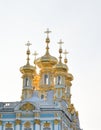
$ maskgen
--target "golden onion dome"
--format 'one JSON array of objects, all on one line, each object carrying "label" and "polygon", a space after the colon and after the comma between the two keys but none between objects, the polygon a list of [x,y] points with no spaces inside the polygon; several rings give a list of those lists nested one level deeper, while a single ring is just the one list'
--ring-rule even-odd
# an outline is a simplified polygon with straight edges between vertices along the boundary
[{"label": "golden onion dome", "polygon": [[28,64],[25,65],[21,67],[20,68],[20,72],[24,74],[27,73],[36,73],[35,67],[31,65],[26,65]]},{"label": "golden onion dome", "polygon": [[36,65],[40,68],[45,67],[52,67],[56,64],[57,64],[58,61],[56,57],[51,56],[49,53],[49,48],[48,44],[50,43],[50,39],[49,39],[48,35],[51,31],[50,32],[47,28],[47,31],[44,33],[47,33],[46,44],[47,44],[46,48],[46,52],[45,55],[37,59],[34,60],[36,61],[34,61]]},{"label": "golden onion dome", "polygon": [[27,61],[26,65],[25,65],[21,67],[20,66],[20,71],[22,74],[29,73],[36,73],[36,68],[34,66],[30,65],[29,60],[31,59],[29,57],[30,53],[29,46],[31,45],[28,40],[28,43],[25,45],[28,46],[27,53],[26,51],[27,57]]},{"label": "golden onion dome", "polygon": [[60,57],[59,55],[59,60],[58,65],[57,63],[54,67],[54,69],[58,71],[62,71],[67,72],[68,70],[68,68],[66,64],[67,63],[67,59],[65,57],[65,61],[66,61],[64,65],[62,62],[62,58],[61,53],[62,55],[62,47],[61,46],[63,43],[61,39],[58,43],[60,46],[59,51]]},{"label": "golden onion dome", "polygon": [[68,70],[68,69],[67,65],[60,62],[54,66],[54,70],[60,71],[58,70],[63,71],[67,72]]},{"label": "golden onion dome", "polygon": [[58,62],[57,58],[54,57],[49,54],[45,54],[45,55],[35,60],[35,64],[38,65],[39,68],[46,67],[53,67],[56,63],[57,65],[57,60]]},{"label": "golden onion dome", "polygon": [[74,78],[72,74],[70,73],[68,73],[67,76],[67,80],[72,81]]}]

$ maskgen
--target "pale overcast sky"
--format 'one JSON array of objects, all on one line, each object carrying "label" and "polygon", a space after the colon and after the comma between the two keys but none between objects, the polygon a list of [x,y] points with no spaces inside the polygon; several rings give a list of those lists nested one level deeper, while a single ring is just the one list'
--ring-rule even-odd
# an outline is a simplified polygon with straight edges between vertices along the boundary
[{"label": "pale overcast sky", "polygon": [[[71,88],[72,96],[72,101],[79,112],[79,117],[82,130],[97,130],[95,129],[101,130],[101,69],[101,0],[0,0],[0,61],[1,59],[0,66],[0,101],[16,101],[20,100],[21,93],[22,89],[22,83],[21,74],[18,69],[26,63],[26,49],[25,44],[28,40],[32,43],[31,50],[32,54],[36,49],[40,57],[45,51],[45,39],[46,35],[43,33],[48,27],[52,32],[50,35],[51,42],[50,45],[50,53],[58,58],[58,47],[57,43],[61,38],[64,42],[63,49],[69,50],[68,58],[68,62],[69,72],[74,75],[74,81],[71,83],[73,84]],[[31,54],[31,64],[33,64],[34,57]]]}]

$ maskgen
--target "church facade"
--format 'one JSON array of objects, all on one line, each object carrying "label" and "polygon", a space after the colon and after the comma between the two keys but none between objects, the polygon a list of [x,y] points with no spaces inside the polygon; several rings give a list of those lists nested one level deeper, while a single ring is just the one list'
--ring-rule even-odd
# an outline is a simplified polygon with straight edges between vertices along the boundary
[{"label": "church facade", "polygon": [[[35,51],[34,55],[35,55],[34,65],[30,65],[30,51],[29,46],[31,45],[29,42],[26,44],[28,47],[26,54],[27,54],[27,62],[24,66],[20,67],[20,70],[22,74],[22,78],[23,82],[22,89],[21,101],[11,102],[0,102],[0,130],[81,130],[80,127],[78,113],[75,108],[73,104],[71,102],[71,88],[72,84],[73,76],[72,74],[68,72],[67,59],[66,55],[68,51],[62,52],[62,46],[61,46],[63,42],[60,39],[59,44],[59,59],[49,54],[49,46],[50,40],[49,35],[50,31],[48,29],[45,33],[47,34],[46,41],[46,49],[45,53],[42,57],[36,58],[37,53]],[[64,52],[65,58],[64,56],[64,61],[63,63],[62,56]],[[38,68],[39,72],[38,74],[37,70]]]}]

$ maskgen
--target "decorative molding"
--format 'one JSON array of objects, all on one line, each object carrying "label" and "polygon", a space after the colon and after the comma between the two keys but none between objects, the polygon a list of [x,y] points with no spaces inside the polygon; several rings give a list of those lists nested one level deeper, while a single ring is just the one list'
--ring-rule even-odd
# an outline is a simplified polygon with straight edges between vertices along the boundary
[{"label": "decorative molding", "polygon": [[0,127],[2,125],[2,121],[0,119]]},{"label": "decorative molding", "polygon": [[39,117],[40,114],[36,112],[34,115],[35,117]]},{"label": "decorative molding", "polygon": [[30,128],[31,124],[28,120],[24,125],[24,127]]},{"label": "decorative molding", "polygon": [[20,110],[25,111],[23,110],[27,111],[30,111],[35,110],[35,106],[28,102],[24,104],[23,104],[20,109]]},{"label": "decorative molding", "polygon": [[8,128],[11,128],[12,126],[12,125],[9,121],[8,124],[7,122],[5,126]]},{"label": "decorative molding", "polygon": [[60,120],[56,119],[55,118],[54,123],[55,125],[59,124]]},{"label": "decorative molding", "polygon": [[17,119],[16,118],[15,123],[16,125],[20,125],[21,124],[21,120]]},{"label": "decorative molding", "polygon": [[40,126],[40,120],[36,119],[34,121],[35,124],[39,124]]},{"label": "decorative molding", "polygon": [[0,118],[2,118],[2,114],[0,114]]},{"label": "decorative molding", "polygon": [[46,121],[44,124],[44,127],[50,127],[50,123]]},{"label": "decorative molding", "polygon": [[16,117],[18,118],[21,117],[21,113],[16,113]]}]

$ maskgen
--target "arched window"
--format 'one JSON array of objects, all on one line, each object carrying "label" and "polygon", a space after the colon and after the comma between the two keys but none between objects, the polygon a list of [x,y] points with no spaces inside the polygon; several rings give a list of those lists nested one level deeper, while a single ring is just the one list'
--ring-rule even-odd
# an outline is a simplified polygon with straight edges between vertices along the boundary
[{"label": "arched window", "polygon": [[25,82],[26,86],[29,86],[29,79],[27,77]]},{"label": "arched window", "polygon": [[49,83],[49,77],[46,73],[44,76],[44,82],[47,86]]},{"label": "arched window", "polygon": [[57,83],[59,86],[62,82],[61,76],[58,76],[57,79]]},{"label": "arched window", "polygon": [[42,93],[41,98],[42,99],[44,99],[44,95]]}]

